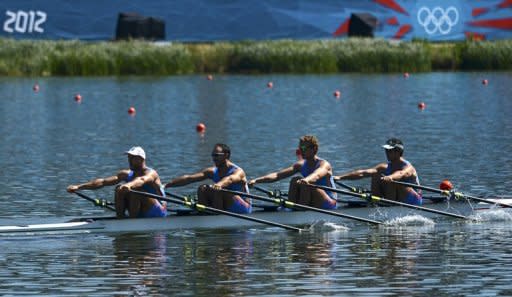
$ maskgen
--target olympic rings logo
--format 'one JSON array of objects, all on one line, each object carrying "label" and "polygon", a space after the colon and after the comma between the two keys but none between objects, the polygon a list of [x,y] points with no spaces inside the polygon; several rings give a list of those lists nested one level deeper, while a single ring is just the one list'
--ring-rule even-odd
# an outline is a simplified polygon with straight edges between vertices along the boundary
[{"label": "olympic rings logo", "polygon": [[438,6],[431,10],[424,6],[419,9],[417,15],[417,19],[419,24],[424,27],[426,33],[430,35],[434,34],[438,32],[444,35],[449,34],[453,26],[457,25],[459,18],[459,12],[455,7],[451,6],[445,10]]}]

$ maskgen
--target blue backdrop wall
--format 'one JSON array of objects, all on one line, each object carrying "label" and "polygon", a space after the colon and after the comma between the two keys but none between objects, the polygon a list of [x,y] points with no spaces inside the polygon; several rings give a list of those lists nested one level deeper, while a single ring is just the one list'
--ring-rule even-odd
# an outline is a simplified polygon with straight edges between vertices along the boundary
[{"label": "blue backdrop wall", "polygon": [[199,41],[280,39],[285,38],[299,39],[342,38],[347,36],[350,17],[352,13],[370,13],[378,19],[378,26],[374,29],[375,36],[386,38],[404,39],[419,38],[434,40],[463,40],[470,35],[480,39],[490,40],[512,38],[512,0],[372,0],[86,0],[0,0],[1,37],[36,39],[60,39],[109,40],[114,38],[118,14],[122,12],[132,12],[161,19],[165,22],[165,39],[171,41]]}]

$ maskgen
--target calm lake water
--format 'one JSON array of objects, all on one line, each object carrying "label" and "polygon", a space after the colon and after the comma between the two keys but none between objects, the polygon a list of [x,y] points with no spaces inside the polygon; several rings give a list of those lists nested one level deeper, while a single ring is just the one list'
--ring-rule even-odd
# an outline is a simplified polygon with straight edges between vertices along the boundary
[{"label": "calm lake water", "polygon": [[[3,185],[0,195],[0,223],[109,213],[66,192],[67,185],[111,175],[128,165],[124,151],[135,145],[143,145],[148,156],[148,165],[157,169],[163,180],[211,166],[210,151],[215,143],[224,142],[232,147],[232,160],[244,168],[250,178],[290,165],[294,161],[299,136],[314,133],[320,140],[319,156],[328,159],[337,173],[373,165],[386,159],[380,145],[394,135],[405,142],[405,157],[415,165],[424,185],[436,187],[442,179],[450,179],[459,191],[481,197],[509,197],[512,186],[512,87],[512,73],[499,73],[441,73],[413,74],[407,80],[401,75],[335,75],[215,76],[211,82],[200,76],[136,78],[0,78],[0,179]],[[300,295],[341,296],[512,296],[511,216],[507,211],[480,223],[443,219],[430,220],[417,216],[385,228],[374,228],[355,223],[349,227],[321,225],[311,233],[297,234],[268,227],[226,230],[192,230],[122,234],[56,234],[32,236],[0,236],[0,295],[129,296],[293,296]],[[94,197],[111,198],[112,188],[87,193]],[[195,125],[201,121],[208,127],[203,137],[195,132]],[[267,186],[272,189],[287,189],[287,180]],[[177,193],[192,193],[197,184],[177,189]],[[136,107],[136,116],[128,116],[129,106]],[[79,92],[83,101],[78,105],[73,98]],[[342,91],[340,100],[333,97],[334,90]],[[31,88],[36,82],[41,87],[37,94]],[[418,102],[425,102],[426,110],[417,109]],[[368,186],[368,181],[357,181],[353,185]],[[269,81],[273,82],[274,88],[266,88]]]}]

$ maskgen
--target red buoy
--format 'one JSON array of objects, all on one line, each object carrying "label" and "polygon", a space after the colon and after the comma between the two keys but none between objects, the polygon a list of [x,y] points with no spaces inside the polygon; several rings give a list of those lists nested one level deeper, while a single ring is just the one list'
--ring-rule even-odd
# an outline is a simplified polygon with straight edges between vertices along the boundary
[{"label": "red buoy", "polygon": [[449,180],[446,179],[444,180],[440,183],[439,188],[442,190],[449,191],[453,189],[453,185],[452,184]]},{"label": "red buoy", "polygon": [[37,93],[39,92],[39,85],[38,84],[34,84],[33,89],[34,92]]},{"label": "red buoy", "polygon": [[489,80],[485,79],[483,80],[482,81],[483,86],[484,85],[488,85],[488,81]]},{"label": "red buoy", "polygon": [[268,82],[267,85],[268,88],[273,88],[273,82]]},{"label": "red buoy", "polygon": [[206,126],[202,123],[198,123],[196,126],[196,131],[199,133],[204,133],[206,129]]},{"label": "red buoy", "polygon": [[420,102],[419,104],[418,102],[418,107],[421,111],[422,110],[426,108],[426,104],[424,102]]},{"label": "red buoy", "polygon": [[339,98],[340,98],[341,94],[342,93],[338,90],[337,89],[334,93],[334,97]]},{"label": "red buoy", "polygon": [[74,96],[74,100],[79,103],[82,101],[82,96],[80,94],[77,94]]},{"label": "red buoy", "polygon": [[136,111],[134,107],[129,107],[128,112],[128,114],[133,116],[134,115],[136,114]]}]

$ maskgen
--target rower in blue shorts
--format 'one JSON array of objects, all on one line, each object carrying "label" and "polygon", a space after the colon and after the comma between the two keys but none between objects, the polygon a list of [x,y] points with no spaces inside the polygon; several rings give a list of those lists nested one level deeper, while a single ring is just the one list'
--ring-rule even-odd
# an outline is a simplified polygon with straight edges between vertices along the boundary
[{"label": "rower in blue shorts", "polygon": [[165,185],[166,188],[182,186],[207,179],[211,179],[214,185],[200,185],[197,192],[199,203],[211,207],[236,213],[248,214],[252,212],[251,199],[237,195],[220,191],[218,189],[224,189],[241,192],[249,193],[246,176],[243,169],[230,161],[231,152],[229,147],[225,144],[219,143],[214,146],[211,156],[215,166],[208,167],[196,173],[181,176],[173,179]]},{"label": "rower in blue shorts", "polygon": [[367,177],[371,177],[371,189],[372,195],[383,197],[387,199],[415,205],[422,205],[422,197],[421,193],[410,187],[406,187],[389,182],[392,181],[399,181],[411,183],[419,185],[419,180],[416,169],[410,162],[403,158],[404,146],[402,140],[395,138],[391,138],[382,146],[385,150],[386,156],[388,161],[385,163],[381,163],[371,168],[351,171],[334,177],[335,180],[355,180]]},{"label": "rower in blue shorts", "polygon": [[167,214],[166,204],[155,199],[138,195],[131,192],[132,189],[161,196],[165,196],[159,175],[156,170],[146,166],[146,155],[142,147],[136,146],[125,152],[128,155],[129,169],[120,170],[116,175],[104,178],[98,178],[82,184],[68,186],[67,191],[71,193],[83,189],[92,190],[101,188],[105,186],[111,186],[123,183],[115,188],[115,203],[116,213],[118,218],[126,218],[126,210],[130,218],[153,217],[165,217]]},{"label": "rower in blue shorts", "polygon": [[292,178],[289,185],[288,199],[292,202],[324,209],[335,209],[337,206],[337,196],[335,192],[329,191],[308,186],[306,185],[311,184],[335,188],[334,181],[332,177],[332,169],[329,162],[317,156],[319,145],[317,138],[312,135],[305,135],[300,138],[299,143],[299,148],[302,159],[288,167],[251,180],[249,184],[250,187],[258,183],[271,183],[294,175],[298,173],[301,175]]}]

